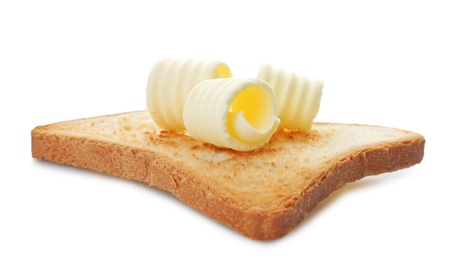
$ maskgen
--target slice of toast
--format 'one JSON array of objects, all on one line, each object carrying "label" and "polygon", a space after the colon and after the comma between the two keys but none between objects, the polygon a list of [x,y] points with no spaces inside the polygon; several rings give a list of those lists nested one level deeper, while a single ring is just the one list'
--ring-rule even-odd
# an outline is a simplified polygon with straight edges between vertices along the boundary
[{"label": "slice of toast", "polygon": [[344,185],[364,177],[405,168],[421,162],[423,158],[425,141],[424,137],[416,133],[392,128],[363,125],[353,125],[329,123],[315,123],[308,134],[295,131],[283,131],[276,133],[268,144],[255,151],[239,152],[197,142],[191,137],[183,133],[159,131],[145,110],[120,114],[68,121],[37,127],[32,130],[32,157],[39,159],[80,167],[139,181],[168,191],[188,205],[201,211],[210,217],[227,225],[250,238],[260,240],[272,240],[284,236],[301,222],[313,208],[330,194]]}]

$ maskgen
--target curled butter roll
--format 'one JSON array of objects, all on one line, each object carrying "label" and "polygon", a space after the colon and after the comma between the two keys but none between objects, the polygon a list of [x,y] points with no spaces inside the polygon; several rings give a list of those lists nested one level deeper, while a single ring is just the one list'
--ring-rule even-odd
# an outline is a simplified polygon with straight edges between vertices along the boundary
[{"label": "curled butter roll", "polygon": [[186,131],[194,138],[200,141],[213,144],[220,147],[225,147],[240,151],[247,151],[256,149],[267,143],[277,128],[280,122],[276,115],[278,109],[272,88],[264,81],[257,79],[215,79],[203,81],[193,88],[186,100],[183,115]]},{"label": "curled butter roll", "polygon": [[232,76],[230,69],[225,63],[218,61],[211,61],[187,59],[183,60],[179,59],[165,58],[156,63],[149,74],[146,92],[147,96],[147,108],[154,122],[161,128],[167,130],[184,130],[185,128],[182,116],[184,104],[187,97],[191,90],[200,82],[207,79],[222,78],[227,78]]},{"label": "curled butter roll", "polygon": [[301,131],[308,132],[311,128],[313,121],[317,114],[319,109],[323,86],[323,81],[319,80],[312,80],[306,77],[301,77],[293,73],[284,71],[267,64],[262,64],[259,69],[257,78],[264,80],[273,88],[278,105],[278,117],[280,118],[281,122],[278,129],[297,129]]}]

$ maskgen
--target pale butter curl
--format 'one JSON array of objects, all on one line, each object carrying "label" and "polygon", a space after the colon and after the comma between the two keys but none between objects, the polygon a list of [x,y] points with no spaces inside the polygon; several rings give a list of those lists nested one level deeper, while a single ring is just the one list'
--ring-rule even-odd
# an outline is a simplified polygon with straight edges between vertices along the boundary
[{"label": "pale butter curl", "polygon": [[278,126],[280,121],[277,117],[277,109],[276,99],[272,89],[265,81],[257,79],[218,79],[206,80],[198,84],[190,93],[186,100],[183,116],[186,129],[189,134],[194,138],[200,141],[213,144],[220,147],[225,147],[240,151],[247,151],[256,149],[262,146],[268,142]]},{"label": "pale butter curl", "polygon": [[147,108],[153,120],[161,129],[168,130],[184,130],[185,128],[182,117],[184,104],[187,97],[191,90],[200,82],[207,79],[222,78],[232,77],[230,69],[225,63],[218,61],[213,61],[186,59],[179,59],[165,58],[156,63],[149,74],[146,92],[147,96]]}]

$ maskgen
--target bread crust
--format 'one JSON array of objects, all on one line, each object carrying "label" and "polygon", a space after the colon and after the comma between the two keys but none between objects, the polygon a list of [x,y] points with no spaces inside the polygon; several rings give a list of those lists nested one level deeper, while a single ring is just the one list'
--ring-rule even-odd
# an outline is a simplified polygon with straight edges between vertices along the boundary
[{"label": "bread crust", "polygon": [[271,240],[283,237],[302,222],[306,217],[321,201],[347,183],[358,180],[366,176],[399,170],[421,162],[424,155],[425,139],[420,135],[416,135],[409,138],[358,149],[331,161],[318,176],[322,176],[307,184],[298,196],[288,198],[287,202],[278,210],[249,210],[234,202],[231,198],[220,195],[218,190],[203,183],[192,176],[186,166],[186,162],[173,162],[159,150],[133,146],[122,142],[118,143],[75,135],[68,135],[64,133],[58,133],[48,126],[40,126],[31,131],[32,157],[43,160],[80,167],[129,179],[137,180],[170,192],[185,203],[218,221],[225,224],[251,239],[260,240]]}]

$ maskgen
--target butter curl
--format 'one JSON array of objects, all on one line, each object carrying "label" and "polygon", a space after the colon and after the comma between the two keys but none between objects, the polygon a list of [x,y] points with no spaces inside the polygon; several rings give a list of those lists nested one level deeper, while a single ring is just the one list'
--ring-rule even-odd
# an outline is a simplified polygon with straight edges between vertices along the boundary
[{"label": "butter curl", "polygon": [[200,82],[207,79],[220,78],[226,78],[232,76],[230,69],[225,63],[218,61],[214,61],[187,59],[180,59],[166,58],[157,62],[153,67],[149,75],[146,92],[147,96],[147,108],[152,118],[159,127],[166,130],[184,130],[185,128],[182,116],[184,104],[187,97],[191,90]]},{"label": "butter curl", "polygon": [[200,141],[213,144],[220,147],[225,147],[240,151],[247,151],[256,149],[267,143],[279,125],[280,121],[277,117],[277,105],[273,90],[265,81],[257,79],[215,79],[202,81],[192,90],[186,100],[183,115],[186,130],[191,136]]},{"label": "butter curl", "polygon": [[279,126],[279,130],[285,129],[296,129],[307,133],[311,128],[314,119],[317,115],[319,109],[323,87],[323,81],[300,76],[292,72],[288,72],[278,68],[276,68],[268,64],[262,64],[259,69],[257,78],[264,80],[273,88],[278,104],[278,116],[282,122]]}]

